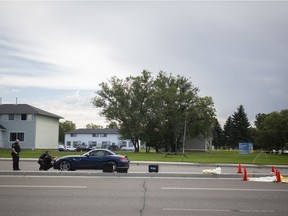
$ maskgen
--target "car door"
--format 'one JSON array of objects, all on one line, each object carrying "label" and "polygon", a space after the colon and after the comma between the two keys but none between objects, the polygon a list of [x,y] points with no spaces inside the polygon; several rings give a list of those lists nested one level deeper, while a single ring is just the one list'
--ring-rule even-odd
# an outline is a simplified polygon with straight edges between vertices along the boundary
[{"label": "car door", "polygon": [[105,151],[101,150],[94,150],[85,155],[86,157],[82,162],[85,167],[85,169],[102,169],[103,165],[103,161],[105,153]]}]

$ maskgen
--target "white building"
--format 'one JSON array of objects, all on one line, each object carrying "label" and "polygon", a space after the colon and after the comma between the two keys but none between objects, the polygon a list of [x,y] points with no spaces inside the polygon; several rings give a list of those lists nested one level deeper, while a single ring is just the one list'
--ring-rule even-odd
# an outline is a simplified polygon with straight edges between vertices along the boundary
[{"label": "white building", "polygon": [[65,138],[64,145],[65,143],[65,148],[75,148],[81,145],[92,148],[105,148],[116,147],[123,150],[134,150],[134,146],[130,140],[122,140],[118,131],[118,129],[76,129],[76,130],[68,132],[65,133]]}]

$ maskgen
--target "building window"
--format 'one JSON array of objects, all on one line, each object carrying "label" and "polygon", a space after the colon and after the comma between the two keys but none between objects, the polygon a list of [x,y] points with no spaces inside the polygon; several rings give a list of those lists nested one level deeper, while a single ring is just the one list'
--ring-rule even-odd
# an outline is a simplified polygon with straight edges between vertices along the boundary
[{"label": "building window", "polygon": [[107,137],[107,134],[100,134],[100,137]]},{"label": "building window", "polygon": [[108,149],[110,145],[110,141],[102,141],[102,148]]},{"label": "building window", "polygon": [[21,114],[21,120],[33,120],[33,115],[31,114]]},{"label": "building window", "polygon": [[17,138],[18,140],[23,142],[24,140],[24,133],[10,133],[10,141],[12,142],[16,140]]},{"label": "building window", "polygon": [[15,116],[14,118],[14,114],[9,114],[8,119],[9,120],[14,120]]},{"label": "building window", "polygon": [[72,134],[74,133],[70,134],[70,137],[77,137],[77,134]]},{"label": "building window", "polygon": [[99,134],[98,133],[94,133],[93,132],[92,137],[99,137]]},{"label": "building window", "polygon": [[71,145],[71,141],[67,141],[66,143],[66,147],[69,147],[70,149]]},{"label": "building window", "polygon": [[82,143],[79,141],[73,141],[73,147],[76,148]]}]

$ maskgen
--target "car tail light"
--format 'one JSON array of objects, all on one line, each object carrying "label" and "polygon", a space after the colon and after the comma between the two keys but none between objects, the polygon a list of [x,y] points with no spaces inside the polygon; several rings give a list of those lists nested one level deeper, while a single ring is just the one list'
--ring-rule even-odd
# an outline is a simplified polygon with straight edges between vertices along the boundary
[{"label": "car tail light", "polygon": [[127,160],[127,158],[125,157],[120,157],[120,160],[123,161]]}]

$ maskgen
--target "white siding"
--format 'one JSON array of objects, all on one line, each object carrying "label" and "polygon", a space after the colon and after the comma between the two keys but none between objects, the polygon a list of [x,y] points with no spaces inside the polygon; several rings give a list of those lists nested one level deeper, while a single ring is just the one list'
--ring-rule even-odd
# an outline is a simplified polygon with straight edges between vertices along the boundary
[{"label": "white siding", "polygon": [[57,149],[58,145],[59,129],[59,120],[56,118],[47,117],[47,116],[38,115],[35,119],[36,123],[35,140],[35,148],[38,149]]}]

